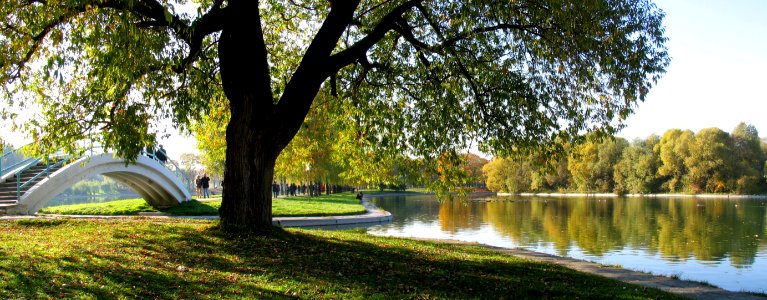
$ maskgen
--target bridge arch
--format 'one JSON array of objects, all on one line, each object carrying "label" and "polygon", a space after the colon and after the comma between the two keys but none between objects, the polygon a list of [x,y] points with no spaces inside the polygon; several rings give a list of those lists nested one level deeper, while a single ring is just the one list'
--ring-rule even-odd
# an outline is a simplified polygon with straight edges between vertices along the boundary
[{"label": "bridge arch", "polygon": [[137,157],[136,163],[126,163],[124,159],[116,157],[112,154],[106,153],[87,157],[83,157],[67,165],[53,173],[45,179],[37,183],[19,198],[19,204],[16,208],[16,213],[27,214],[33,214],[37,212],[56,196],[76,183],[80,181],[95,175],[103,175],[127,185],[148,202],[152,206],[158,208],[165,208],[174,206],[185,201],[191,200],[191,194],[183,182],[158,161],[144,155]]}]

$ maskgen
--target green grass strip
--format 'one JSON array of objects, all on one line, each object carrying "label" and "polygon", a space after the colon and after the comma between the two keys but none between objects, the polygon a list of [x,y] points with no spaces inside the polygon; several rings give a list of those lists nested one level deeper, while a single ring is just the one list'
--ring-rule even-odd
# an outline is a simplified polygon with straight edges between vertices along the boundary
[{"label": "green grass strip", "polygon": [[179,219],[123,219],[119,220],[34,220],[0,221],[0,299],[49,299],[53,298],[98,299],[529,299],[680,299],[672,294],[582,273],[559,266],[525,260],[497,253],[480,247],[371,236],[360,231],[276,230],[266,236],[225,233],[218,229],[216,222]]},{"label": "green grass strip", "polygon": [[[342,194],[325,195],[314,197],[306,197],[302,196],[273,199],[273,216],[319,216],[342,215],[352,215],[365,213],[365,209],[355,197],[354,193],[340,193]],[[156,212],[157,210],[148,205],[142,198],[98,203],[55,206],[42,209],[39,213],[50,214],[77,215],[135,215],[141,212]],[[187,216],[218,215],[218,210],[221,204],[221,200],[201,201],[192,200],[161,211],[174,215]]]}]

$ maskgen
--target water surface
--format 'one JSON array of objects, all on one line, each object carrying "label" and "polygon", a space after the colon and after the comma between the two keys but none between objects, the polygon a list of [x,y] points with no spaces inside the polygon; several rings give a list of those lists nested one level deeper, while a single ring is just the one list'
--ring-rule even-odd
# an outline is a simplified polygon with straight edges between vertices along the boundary
[{"label": "water surface", "polygon": [[441,204],[431,196],[411,196],[407,197],[381,197],[371,199],[375,205],[392,213],[392,223],[369,228],[369,233],[385,235],[455,239],[478,242],[501,247],[520,247],[535,251],[587,260],[657,274],[678,276],[683,279],[702,281],[733,291],[767,292],[767,200],[672,198],[555,198],[533,197],[490,197],[488,202],[445,201]]}]

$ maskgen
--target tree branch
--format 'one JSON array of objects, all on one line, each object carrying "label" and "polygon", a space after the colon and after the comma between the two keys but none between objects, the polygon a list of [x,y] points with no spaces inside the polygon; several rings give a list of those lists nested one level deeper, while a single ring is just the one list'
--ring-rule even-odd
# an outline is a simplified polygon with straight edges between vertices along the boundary
[{"label": "tree branch", "polygon": [[451,45],[458,41],[469,38],[474,35],[489,32],[501,30],[520,30],[527,31],[531,29],[538,29],[542,30],[545,29],[537,25],[533,25],[511,24],[503,23],[492,26],[482,27],[478,27],[471,30],[467,32],[462,33],[456,36],[449,39],[444,39],[444,44],[447,46]]},{"label": "tree branch", "polygon": [[361,57],[373,46],[385,37],[386,33],[395,28],[396,22],[403,14],[425,0],[411,0],[395,8],[385,16],[381,20],[368,35],[363,38],[348,48],[335,54],[330,57],[332,68],[335,70],[339,70],[344,67],[355,62]]},{"label": "tree branch", "polygon": [[[446,48],[450,54],[455,57],[460,72],[468,82],[474,96],[474,98],[483,113],[487,110],[487,106],[481,95],[479,88],[469,71],[464,64],[462,59],[454,49],[448,46]],[[436,22],[434,22],[425,7],[419,4],[416,8],[419,10],[435,32],[440,40],[442,40],[443,44],[448,45],[443,33]]]},{"label": "tree branch", "polygon": [[299,129],[302,122],[309,110],[322,82],[341,68],[333,68],[328,59],[352,19],[360,0],[352,0],[348,1],[330,1],[331,10],[307,49],[296,71],[288,82],[277,106],[279,117],[283,124],[276,125],[290,129],[283,132],[284,136],[280,138],[281,142],[288,143]]}]

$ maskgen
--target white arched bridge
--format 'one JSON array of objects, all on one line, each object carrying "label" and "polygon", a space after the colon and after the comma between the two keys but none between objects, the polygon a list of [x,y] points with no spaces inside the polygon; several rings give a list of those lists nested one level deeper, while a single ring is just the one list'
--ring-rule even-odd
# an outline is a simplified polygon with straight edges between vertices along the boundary
[{"label": "white arched bridge", "polygon": [[35,158],[19,159],[11,165],[6,158],[14,153],[8,152],[0,160],[0,214],[34,214],[60,193],[82,180],[95,175],[103,175],[129,186],[152,206],[158,208],[167,208],[191,199],[188,180],[184,174],[173,162],[164,163],[151,154],[143,154],[138,156],[135,162],[129,162],[110,153],[92,154],[75,159],[69,158],[50,159],[46,160]]}]

